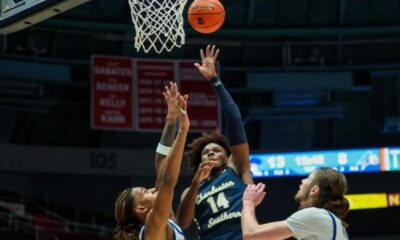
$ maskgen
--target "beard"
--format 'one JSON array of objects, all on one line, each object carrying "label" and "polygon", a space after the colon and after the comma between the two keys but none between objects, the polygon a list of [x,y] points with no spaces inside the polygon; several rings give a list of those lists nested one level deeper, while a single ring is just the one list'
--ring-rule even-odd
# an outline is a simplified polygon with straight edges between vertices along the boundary
[{"label": "beard", "polygon": [[302,209],[310,207],[313,205],[312,200],[312,199],[309,195],[310,189],[304,189],[301,191],[302,189],[300,189],[296,194],[294,198],[294,199],[299,205],[299,210]]},{"label": "beard", "polygon": [[298,191],[294,197],[294,199],[296,203],[300,203],[303,198],[302,197],[300,193],[300,191]]},{"label": "beard", "polygon": [[227,164],[228,163],[224,162],[221,161],[217,163],[213,168],[210,173],[210,176],[214,177],[224,170],[227,166]]}]

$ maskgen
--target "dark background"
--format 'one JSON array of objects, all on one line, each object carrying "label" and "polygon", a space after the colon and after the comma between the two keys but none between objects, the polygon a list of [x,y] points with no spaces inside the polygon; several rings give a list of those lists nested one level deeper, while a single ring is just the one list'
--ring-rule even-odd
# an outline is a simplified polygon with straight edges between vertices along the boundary
[{"label": "dark background", "polygon": [[[223,0],[227,17],[222,28],[214,34],[202,35],[194,32],[185,19],[186,45],[164,54],[136,52],[133,46],[134,30],[127,1],[94,0],[24,30],[0,37],[0,60],[69,66],[72,81],[64,83],[34,76],[26,78],[0,76],[0,144],[55,147],[125,149],[148,149],[152,152],[161,133],[125,132],[90,129],[90,61],[92,54],[98,54],[139,58],[198,59],[198,50],[209,43],[216,44],[221,49],[220,62],[222,79],[241,109],[252,152],[294,151],[361,147],[399,146],[400,135],[400,0]],[[154,178],[150,172],[148,177],[118,177],[7,172],[0,172],[1,188],[29,198],[98,212],[112,218],[115,196],[125,187],[133,184],[151,186]],[[400,232],[400,208],[352,211],[347,218],[350,237],[381,239],[397,239]],[[258,211],[260,222],[284,219],[298,208],[292,199],[302,179],[297,177],[256,179],[267,183],[267,196]],[[350,72],[352,76],[351,86],[347,88],[335,87],[335,82],[329,81],[330,87],[317,88],[304,79],[294,80],[285,88],[251,88],[248,84],[249,74],[292,73],[321,73]],[[400,192],[400,173],[386,173],[347,175],[350,193],[387,192]],[[190,177],[183,176],[176,189],[176,197],[190,182]],[[199,134],[190,134],[189,140]],[[339,78],[336,85],[342,86]],[[142,163],[138,160],[138,169]]]}]

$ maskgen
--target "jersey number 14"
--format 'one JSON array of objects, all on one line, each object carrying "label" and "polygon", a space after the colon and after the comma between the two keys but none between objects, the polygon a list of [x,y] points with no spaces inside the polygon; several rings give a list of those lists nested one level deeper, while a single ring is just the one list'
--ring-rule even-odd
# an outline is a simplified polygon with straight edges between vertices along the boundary
[{"label": "jersey number 14", "polygon": [[215,201],[214,197],[210,196],[212,197],[207,198],[207,202],[208,202],[213,212],[213,213],[217,213],[219,208],[223,208],[225,209],[229,208],[229,202],[226,198],[224,192],[220,192],[216,198],[217,200]]}]

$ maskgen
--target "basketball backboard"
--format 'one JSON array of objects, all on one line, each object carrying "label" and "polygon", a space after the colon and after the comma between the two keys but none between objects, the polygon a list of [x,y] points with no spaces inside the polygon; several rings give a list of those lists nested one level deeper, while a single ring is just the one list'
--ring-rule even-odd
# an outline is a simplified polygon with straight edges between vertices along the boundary
[{"label": "basketball backboard", "polygon": [[0,8],[0,34],[7,34],[24,29],[25,28],[33,25],[46,19],[77,6],[89,1],[91,0],[1,0]]}]

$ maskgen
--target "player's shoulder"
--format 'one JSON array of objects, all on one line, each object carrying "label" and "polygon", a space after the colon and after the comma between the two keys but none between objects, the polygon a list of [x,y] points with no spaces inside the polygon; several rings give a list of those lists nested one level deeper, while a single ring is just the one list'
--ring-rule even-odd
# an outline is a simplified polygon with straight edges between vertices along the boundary
[{"label": "player's shoulder", "polygon": [[231,177],[233,176],[239,179],[240,181],[241,179],[240,175],[234,166],[229,165],[227,166],[226,166],[222,172],[225,176],[229,176]]},{"label": "player's shoulder", "polygon": [[305,208],[298,211],[298,212],[302,213],[315,214],[328,214],[326,210],[322,208],[312,207],[307,207],[309,208]]},{"label": "player's shoulder", "polygon": [[315,229],[325,229],[329,226],[331,225],[331,221],[328,211],[320,208],[310,207],[308,208],[302,209],[294,213],[284,221],[288,227],[294,231],[293,229],[307,229],[311,232],[315,231]]},{"label": "player's shoulder", "polygon": [[316,221],[320,221],[329,220],[329,214],[327,210],[320,208],[312,207],[308,207],[310,208],[305,208],[298,211],[294,213],[291,217],[291,218],[295,218],[305,220]]}]

